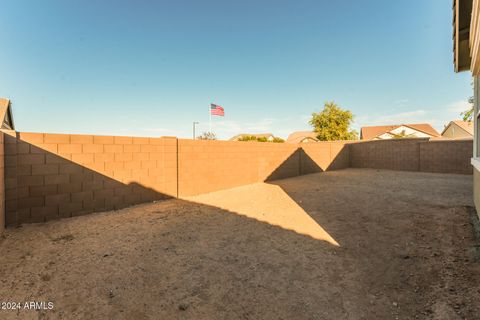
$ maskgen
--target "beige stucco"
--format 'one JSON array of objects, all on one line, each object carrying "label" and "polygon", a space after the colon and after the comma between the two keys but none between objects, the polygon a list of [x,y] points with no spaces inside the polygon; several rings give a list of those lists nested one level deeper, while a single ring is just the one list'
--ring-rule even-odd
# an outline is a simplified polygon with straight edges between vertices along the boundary
[{"label": "beige stucco", "polygon": [[479,207],[480,209],[480,171],[479,171],[474,168],[474,184],[473,182],[474,188],[473,189],[475,207],[477,208],[477,214],[479,215],[479,219],[480,217],[480,210],[478,210]]},{"label": "beige stucco", "polygon": [[452,122],[446,129],[442,134],[442,137],[454,139],[456,139],[473,138],[473,136],[462,128],[456,124]]}]

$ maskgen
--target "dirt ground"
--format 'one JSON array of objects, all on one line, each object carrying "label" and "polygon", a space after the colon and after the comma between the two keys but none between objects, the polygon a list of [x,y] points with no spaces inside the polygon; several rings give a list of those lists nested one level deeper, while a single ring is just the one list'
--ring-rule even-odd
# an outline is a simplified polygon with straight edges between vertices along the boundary
[{"label": "dirt ground", "polygon": [[53,302],[52,310],[0,310],[0,319],[464,319],[480,319],[480,262],[476,253],[478,245],[472,225],[472,176],[348,169],[305,176],[263,184],[256,184],[180,200],[170,200],[121,210],[8,229],[0,245],[0,301],[28,302]]}]

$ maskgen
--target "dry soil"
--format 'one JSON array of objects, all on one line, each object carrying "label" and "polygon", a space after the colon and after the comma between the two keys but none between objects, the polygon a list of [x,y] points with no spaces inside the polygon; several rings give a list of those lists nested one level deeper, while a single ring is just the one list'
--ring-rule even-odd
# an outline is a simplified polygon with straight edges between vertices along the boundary
[{"label": "dry soil", "polygon": [[472,225],[472,176],[348,169],[293,178],[266,184],[256,184],[180,200],[176,199],[109,212],[8,229],[0,244],[0,300],[21,303],[32,301],[53,303],[52,310],[0,310],[0,319],[465,319],[480,319],[480,262],[475,258],[478,245]]}]

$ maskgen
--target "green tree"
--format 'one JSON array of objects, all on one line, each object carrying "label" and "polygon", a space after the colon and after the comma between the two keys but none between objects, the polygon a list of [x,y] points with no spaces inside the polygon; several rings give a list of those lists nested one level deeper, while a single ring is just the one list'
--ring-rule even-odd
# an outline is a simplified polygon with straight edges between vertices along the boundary
[{"label": "green tree", "polygon": [[217,140],[216,134],[212,132],[204,132],[199,136],[196,138],[199,140]]},{"label": "green tree", "polygon": [[285,141],[285,140],[279,137],[274,137],[272,141],[274,143],[284,143]]},{"label": "green tree", "polygon": [[[470,105],[469,109],[460,113],[460,114],[463,118],[463,121],[467,121],[471,122],[473,120],[474,108],[474,96],[470,96],[468,100],[468,102]],[[473,88],[473,80],[471,84]]]},{"label": "green tree", "polygon": [[403,130],[398,134],[392,134],[392,138],[395,139],[414,138],[415,138],[415,135],[411,134],[406,134],[405,130]]},{"label": "green tree", "polygon": [[252,135],[246,135],[239,138],[238,141],[247,141],[266,142],[281,143],[285,142],[285,140],[281,138],[277,137],[275,137],[270,141],[265,137],[259,137]]},{"label": "green tree", "polygon": [[317,138],[321,141],[348,140],[354,140],[358,139],[358,133],[354,130],[350,130],[350,126],[353,121],[354,116],[351,111],[341,109],[335,102],[331,101],[332,102],[326,102],[322,111],[318,113],[312,113],[312,117],[309,122],[309,123],[317,134]]}]

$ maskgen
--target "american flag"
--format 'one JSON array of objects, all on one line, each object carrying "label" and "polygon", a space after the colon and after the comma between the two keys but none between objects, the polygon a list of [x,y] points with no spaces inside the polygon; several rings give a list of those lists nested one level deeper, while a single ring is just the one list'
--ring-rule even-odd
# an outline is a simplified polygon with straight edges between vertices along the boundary
[{"label": "american flag", "polygon": [[210,109],[211,116],[212,115],[223,116],[225,115],[224,108],[220,106],[215,104],[211,104]]}]

